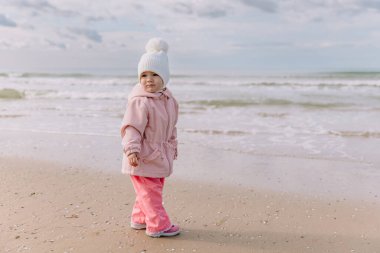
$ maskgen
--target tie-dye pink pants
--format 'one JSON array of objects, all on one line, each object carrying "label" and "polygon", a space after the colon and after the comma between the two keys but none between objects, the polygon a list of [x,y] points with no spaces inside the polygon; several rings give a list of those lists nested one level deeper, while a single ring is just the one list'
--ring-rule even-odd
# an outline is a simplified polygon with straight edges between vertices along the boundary
[{"label": "tie-dye pink pants", "polygon": [[153,178],[137,176],[131,176],[131,180],[133,184],[136,194],[136,198],[134,206],[132,211],[131,222],[141,224],[146,224],[147,232],[152,233],[156,233],[165,231],[171,227],[171,223],[166,211],[163,206],[162,201],[162,194],[165,178]]}]

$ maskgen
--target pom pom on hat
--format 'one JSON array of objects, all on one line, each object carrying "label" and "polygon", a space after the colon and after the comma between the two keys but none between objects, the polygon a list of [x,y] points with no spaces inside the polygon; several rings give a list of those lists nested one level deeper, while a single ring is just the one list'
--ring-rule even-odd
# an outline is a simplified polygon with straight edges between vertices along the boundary
[{"label": "pom pom on hat", "polygon": [[145,47],[147,53],[152,53],[162,51],[164,51],[166,54],[168,51],[169,46],[168,46],[167,42],[160,38],[151,38],[147,43]]},{"label": "pom pom on hat", "polygon": [[141,74],[146,71],[150,71],[154,72],[160,76],[164,83],[164,87],[168,83],[169,79],[169,67],[167,54],[168,50],[168,46],[167,42],[160,38],[151,38],[147,43],[145,47],[146,53],[141,56],[138,66],[138,77],[140,81]]}]

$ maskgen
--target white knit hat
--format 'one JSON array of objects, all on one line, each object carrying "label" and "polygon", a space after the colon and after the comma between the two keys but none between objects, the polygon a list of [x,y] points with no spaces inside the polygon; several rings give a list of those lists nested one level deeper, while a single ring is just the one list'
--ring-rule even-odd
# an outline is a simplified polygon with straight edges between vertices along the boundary
[{"label": "white knit hat", "polygon": [[167,57],[168,46],[167,42],[160,38],[153,38],[148,41],[145,47],[146,53],[141,56],[138,66],[138,75],[139,81],[142,73],[146,71],[150,71],[154,72],[160,76],[164,83],[164,87],[168,83],[170,74],[169,72],[168,55]]}]

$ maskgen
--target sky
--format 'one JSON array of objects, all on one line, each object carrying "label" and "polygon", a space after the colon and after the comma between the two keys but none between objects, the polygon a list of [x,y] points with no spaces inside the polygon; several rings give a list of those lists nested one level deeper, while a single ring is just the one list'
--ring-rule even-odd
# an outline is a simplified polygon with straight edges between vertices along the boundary
[{"label": "sky", "polygon": [[83,72],[132,74],[136,72],[138,60],[143,53],[146,42],[152,37],[163,37],[169,44],[170,71],[175,74],[200,73],[244,73],[318,71],[380,71],[380,0],[228,0],[149,0],[141,1],[119,0],[0,0],[0,72],[13,71],[42,72]]}]

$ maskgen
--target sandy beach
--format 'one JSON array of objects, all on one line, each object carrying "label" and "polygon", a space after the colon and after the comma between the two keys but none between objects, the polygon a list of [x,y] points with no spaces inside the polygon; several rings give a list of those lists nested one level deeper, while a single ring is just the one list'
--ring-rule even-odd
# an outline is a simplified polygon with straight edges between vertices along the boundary
[{"label": "sandy beach", "polygon": [[353,200],[342,198],[312,197],[264,190],[253,187],[236,187],[175,179],[168,179],[164,197],[165,205],[173,221],[181,226],[182,232],[178,237],[153,239],[146,236],[144,231],[136,231],[129,228],[129,215],[133,201],[134,193],[128,178],[119,174],[45,161],[13,156],[2,156],[0,160],[1,177],[0,224],[0,248],[2,252],[239,252],[354,252],[380,252],[380,203],[376,201]]},{"label": "sandy beach", "polygon": [[321,253],[380,253],[380,216],[379,99],[378,77],[358,75],[345,77],[317,75],[299,78],[275,77],[264,78],[252,76],[235,78],[173,77],[172,88],[181,105],[178,127],[179,155],[175,162],[173,175],[168,179],[164,192],[164,204],[173,222],[180,225],[182,232],[178,237],[154,239],[146,236],[144,232],[132,230],[129,225],[134,194],[129,178],[121,173],[121,151],[119,127],[125,108],[126,96],[136,80],[134,76],[119,77],[81,76],[10,75],[0,76],[0,92],[4,97],[12,89],[11,99],[0,99],[0,252],[61,252],[90,253],[116,252],[139,253],[185,252],[226,253],[236,252]]}]

